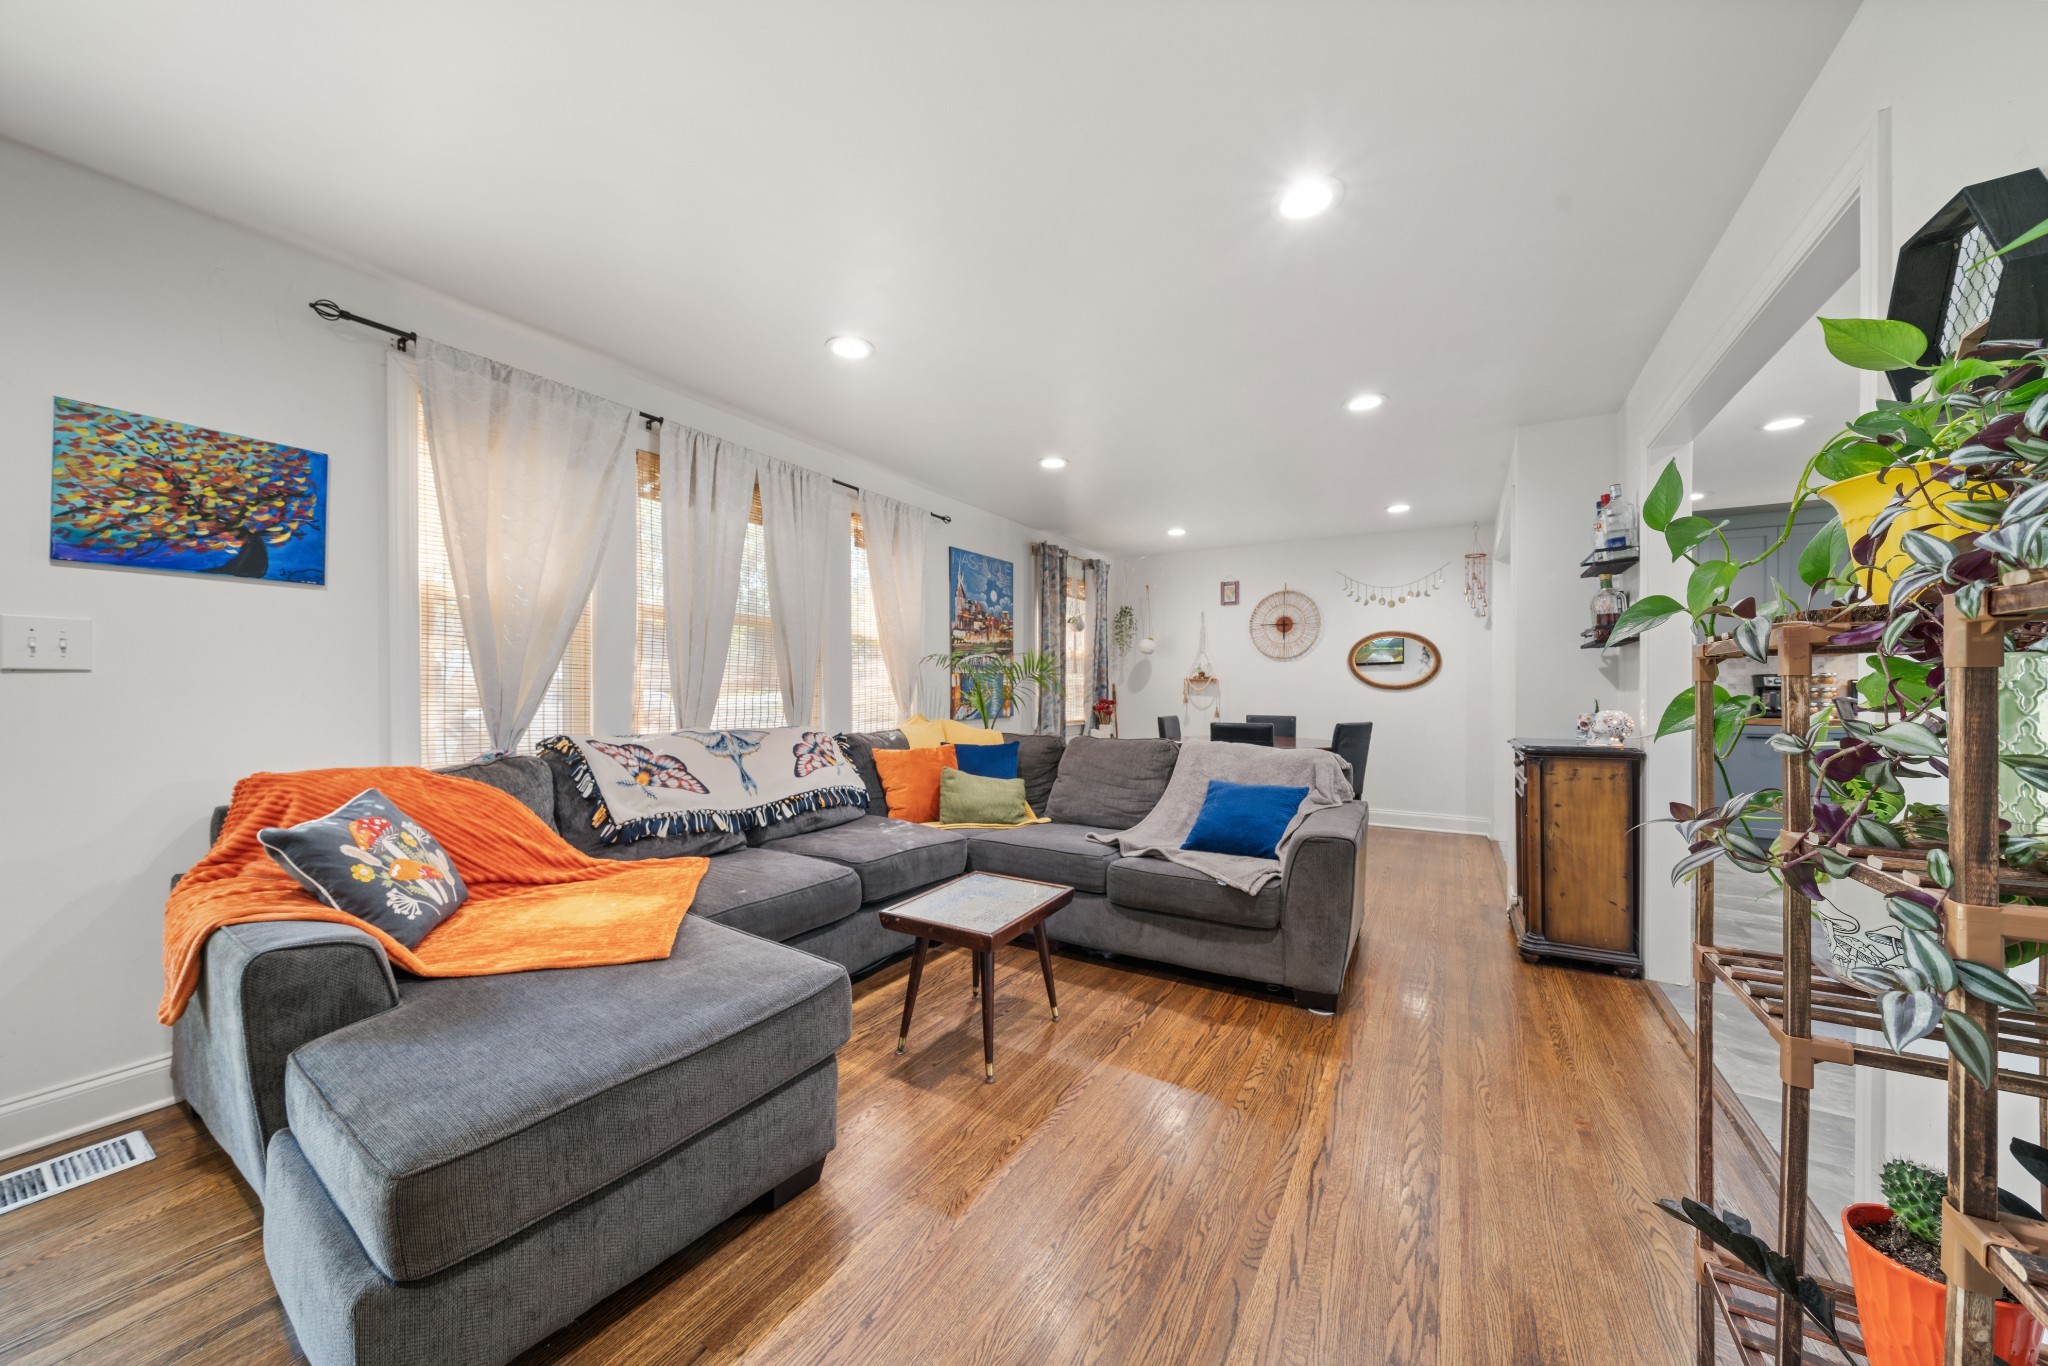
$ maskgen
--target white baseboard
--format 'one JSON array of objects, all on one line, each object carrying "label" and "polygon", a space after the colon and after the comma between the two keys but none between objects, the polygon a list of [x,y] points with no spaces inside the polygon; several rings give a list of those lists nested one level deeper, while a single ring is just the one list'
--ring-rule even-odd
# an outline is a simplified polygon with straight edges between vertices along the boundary
[{"label": "white baseboard", "polygon": [[1490,818],[1443,813],[1396,810],[1373,806],[1369,815],[1370,824],[1390,827],[1449,833],[1491,835],[1491,822]]},{"label": "white baseboard", "polygon": [[61,1085],[0,1102],[0,1159],[30,1150],[171,1104],[174,1098],[170,1072],[170,1056],[166,1054]]}]

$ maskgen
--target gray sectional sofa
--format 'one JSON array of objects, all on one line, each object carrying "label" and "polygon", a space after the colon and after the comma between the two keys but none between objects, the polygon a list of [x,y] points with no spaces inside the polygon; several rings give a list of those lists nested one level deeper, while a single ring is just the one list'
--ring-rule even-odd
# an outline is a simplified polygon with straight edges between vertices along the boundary
[{"label": "gray sectional sofa", "polygon": [[[600,846],[562,764],[523,755],[452,771],[506,789],[580,848],[625,859],[705,853],[710,865],[668,960],[619,966],[426,981],[393,972],[376,940],[344,925],[279,921],[226,928],[207,941],[201,984],[174,1031],[175,1083],[263,1200],[265,1257],[302,1348],[315,1365],[506,1362],[745,1207],[781,1203],[817,1180],[836,1135],[836,1053],[850,1036],[850,978],[896,957],[911,941],[879,925],[881,909],[972,869],[1071,885],[1076,896],[1047,926],[1060,943],[1281,985],[1312,1010],[1334,1010],[1361,925],[1367,814],[1357,801],[1313,813],[1285,853],[1282,876],[1253,897],[1162,860],[1124,858],[1086,835],[1134,826],[1161,796],[1179,751],[1175,741],[1029,738],[1021,768],[1031,800],[1053,823],[998,831],[943,831],[867,813],[822,812],[764,831]],[[856,761],[901,735],[844,736]],[[871,758],[862,773],[879,795]]]}]

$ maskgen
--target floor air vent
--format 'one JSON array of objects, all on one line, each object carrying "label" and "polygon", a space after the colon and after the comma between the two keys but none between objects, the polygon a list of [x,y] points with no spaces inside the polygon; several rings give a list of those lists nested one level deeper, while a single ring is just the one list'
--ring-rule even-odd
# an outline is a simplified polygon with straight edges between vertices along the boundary
[{"label": "floor air vent", "polygon": [[154,1158],[155,1152],[139,1130],[49,1160],[27,1169],[0,1175],[0,1213],[8,1212]]}]

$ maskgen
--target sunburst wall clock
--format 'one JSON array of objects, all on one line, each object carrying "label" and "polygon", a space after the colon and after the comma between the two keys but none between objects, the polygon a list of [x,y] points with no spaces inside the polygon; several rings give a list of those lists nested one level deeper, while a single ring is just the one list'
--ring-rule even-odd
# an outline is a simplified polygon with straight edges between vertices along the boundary
[{"label": "sunburst wall clock", "polygon": [[1275,659],[1297,659],[1313,646],[1320,632],[1320,612],[1313,600],[1303,593],[1284,588],[1263,598],[1251,612],[1249,628],[1252,641],[1262,654]]}]

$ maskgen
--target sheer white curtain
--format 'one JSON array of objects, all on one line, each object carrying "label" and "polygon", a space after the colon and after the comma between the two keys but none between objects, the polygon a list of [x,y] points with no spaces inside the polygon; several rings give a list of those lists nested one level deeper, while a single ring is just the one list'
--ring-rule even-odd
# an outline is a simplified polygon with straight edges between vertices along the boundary
[{"label": "sheer white curtain", "polygon": [[758,455],[726,440],[670,422],[664,423],[660,445],[665,615],[672,689],[678,725],[687,728],[707,728],[713,719],[731,642],[744,548],[755,486],[764,462]]},{"label": "sheer white curtain", "polygon": [[845,514],[828,476],[772,458],[763,462],[760,477],[766,572],[778,676],[788,725],[808,725],[813,717],[828,608],[829,567],[835,550],[844,554]]},{"label": "sheer white curtain", "polygon": [[492,748],[512,751],[535,715],[586,603],[631,470],[633,408],[425,338],[418,339],[417,371],[424,423],[462,625]]},{"label": "sheer white curtain", "polygon": [[900,716],[915,712],[919,688],[928,510],[863,490],[857,500],[866,548],[881,652]]}]

